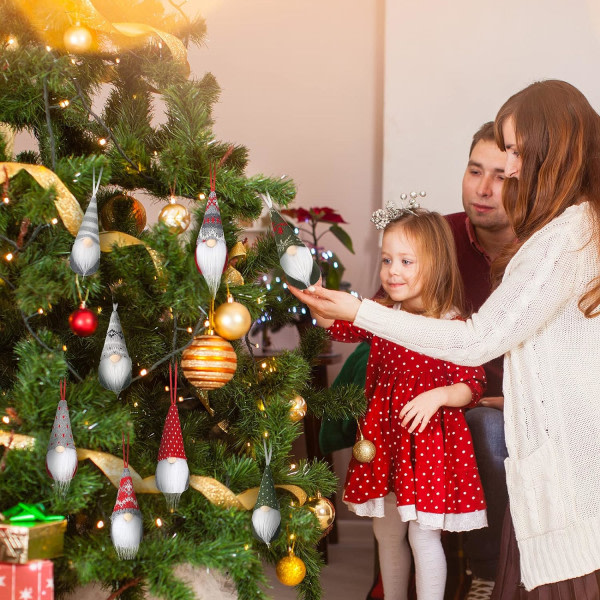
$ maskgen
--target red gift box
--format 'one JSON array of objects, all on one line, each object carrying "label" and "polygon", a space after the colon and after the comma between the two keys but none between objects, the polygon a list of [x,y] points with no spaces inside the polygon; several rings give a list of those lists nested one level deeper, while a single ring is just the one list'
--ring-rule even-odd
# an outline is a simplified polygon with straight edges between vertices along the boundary
[{"label": "red gift box", "polygon": [[29,561],[25,564],[16,564],[0,563],[0,599],[5,600],[54,600],[53,562],[49,560]]}]

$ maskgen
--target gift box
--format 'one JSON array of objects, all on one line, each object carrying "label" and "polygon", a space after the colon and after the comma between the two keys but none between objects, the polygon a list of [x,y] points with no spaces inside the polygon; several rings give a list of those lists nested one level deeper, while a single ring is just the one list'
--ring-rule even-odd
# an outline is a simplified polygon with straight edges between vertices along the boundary
[{"label": "gift box", "polygon": [[66,530],[66,520],[63,516],[46,514],[43,505],[39,504],[34,505],[19,503],[18,505],[2,513],[4,521],[0,523],[0,562],[8,563],[23,564],[33,560],[53,558],[62,555],[64,546],[64,534]]},{"label": "gift box", "polygon": [[36,560],[23,565],[0,563],[0,598],[4,599],[35,600],[54,600],[53,562],[49,560]]}]

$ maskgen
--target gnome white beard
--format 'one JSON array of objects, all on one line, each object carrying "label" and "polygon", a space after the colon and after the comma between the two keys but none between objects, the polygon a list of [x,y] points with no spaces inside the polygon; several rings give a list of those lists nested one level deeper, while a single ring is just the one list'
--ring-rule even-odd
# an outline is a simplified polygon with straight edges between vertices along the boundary
[{"label": "gnome white beard", "polygon": [[126,512],[111,516],[111,537],[115,548],[120,559],[133,559],[136,555],[142,538],[143,528],[142,518],[138,515],[134,513],[128,513],[133,516],[128,522],[125,518]]},{"label": "gnome white beard", "polygon": [[292,254],[286,251],[280,258],[280,263],[285,273],[289,276],[304,283],[308,288],[311,284],[310,277],[313,267],[313,259],[310,250],[305,246],[293,246],[297,251]]},{"label": "gnome white beard", "polygon": [[82,275],[88,274],[100,259],[100,247],[99,243],[94,241],[91,237],[84,236],[76,239],[73,245],[70,257],[72,262]]},{"label": "gnome white beard", "polygon": [[220,284],[221,279],[227,256],[227,248],[224,239],[216,239],[214,247],[209,247],[206,242],[200,241],[196,247],[196,262],[206,281],[212,296],[215,297]]},{"label": "gnome white beard", "polygon": [[252,522],[254,530],[257,536],[269,546],[280,525],[281,519],[280,511],[265,505],[254,510],[252,517]]},{"label": "gnome white beard", "polygon": [[101,359],[98,372],[99,380],[102,386],[118,394],[122,390],[128,386],[131,381],[132,362],[130,357],[126,356],[121,356],[119,361],[113,362],[110,356],[105,358]]},{"label": "gnome white beard", "polygon": [[76,449],[72,448],[64,447],[64,451],[58,453],[55,448],[48,451],[46,457],[46,466],[54,481],[57,488],[61,493],[65,494],[76,471],[78,461]]},{"label": "gnome white beard", "polygon": [[165,496],[169,508],[175,508],[179,501],[180,495],[188,488],[189,482],[189,469],[187,460],[180,458],[176,458],[174,463],[170,463],[168,458],[158,462],[155,477],[156,486]]}]

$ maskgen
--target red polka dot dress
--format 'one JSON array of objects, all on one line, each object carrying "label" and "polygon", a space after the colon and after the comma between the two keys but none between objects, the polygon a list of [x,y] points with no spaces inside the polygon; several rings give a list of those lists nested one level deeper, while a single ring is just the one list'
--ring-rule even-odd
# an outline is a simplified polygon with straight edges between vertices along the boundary
[{"label": "red polka dot dress", "polygon": [[417,520],[422,527],[454,531],[464,531],[485,527],[487,523],[484,496],[474,455],[472,441],[462,408],[441,407],[432,418],[423,432],[410,434],[401,424],[400,413],[405,404],[427,389],[464,382],[473,392],[472,407],[478,402],[485,387],[485,375],[482,367],[464,367],[425,356],[378,337],[345,321],[335,321],[329,330],[334,340],[345,342],[371,341],[371,350],[367,370],[365,392],[369,401],[367,411],[360,424],[363,436],[376,445],[376,456],[370,463],[361,463],[352,457],[347,474],[343,501],[360,516],[384,517],[384,497],[393,491],[396,496],[398,510],[403,521]]}]

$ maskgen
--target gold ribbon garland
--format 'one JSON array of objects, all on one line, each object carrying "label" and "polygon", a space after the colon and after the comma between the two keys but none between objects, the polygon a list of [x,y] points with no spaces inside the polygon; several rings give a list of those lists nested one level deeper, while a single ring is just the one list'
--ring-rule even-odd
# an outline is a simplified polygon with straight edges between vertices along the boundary
[{"label": "gold ribbon garland", "polygon": [[[174,35],[160,30],[147,24],[130,22],[112,23],[99,12],[90,0],[53,0],[52,4],[59,11],[71,16],[85,26],[108,35],[119,34],[131,39],[144,38],[150,35],[156,35],[169,49],[175,61],[185,64],[189,70],[189,65],[187,61],[187,51],[182,41]],[[47,4],[46,0],[39,4],[34,0],[17,0],[17,4],[24,13],[28,14],[31,22],[41,35],[47,35],[48,30],[46,22],[40,23],[37,14],[47,14],[47,12],[39,11],[40,6],[46,8]]]},{"label": "gold ribbon garland", "polygon": [[0,185],[5,182],[7,175],[9,180],[22,170],[26,171],[42,188],[47,189],[53,186],[56,192],[55,205],[59,215],[65,226],[71,235],[76,236],[83,219],[83,212],[77,200],[67,187],[54,172],[43,166],[24,163],[5,162],[0,164]]},{"label": "gold ribbon garland", "polygon": [[99,232],[100,244],[101,252],[112,252],[114,246],[123,247],[137,245],[142,245],[148,252],[154,264],[156,270],[159,277],[163,275],[163,271],[162,262],[160,256],[155,250],[151,248],[143,241],[135,237],[125,233],[117,231]]},{"label": "gold ribbon garland", "polygon": [[229,253],[228,260],[229,263],[224,273],[224,280],[226,284],[234,286],[240,286],[244,285],[244,280],[242,275],[235,267],[238,261],[247,257],[247,251],[246,247],[243,243],[238,241],[232,248]]},{"label": "gold ribbon garland", "polygon": [[[190,487],[203,494],[211,503],[228,508],[236,508],[242,510],[250,510],[254,508],[258,495],[259,487],[250,488],[237,495],[219,481],[210,477],[190,475]],[[123,469],[123,459],[104,452],[78,448],[77,452],[78,460],[91,460],[108,478],[114,487],[118,489]],[[33,447],[36,441],[34,437],[0,430],[0,444],[14,449],[24,449]],[[135,492],[156,494],[160,493],[156,486],[154,476],[143,478],[129,465],[132,480]],[[298,486],[290,484],[282,484],[274,486],[285,490],[295,495],[301,506],[307,501],[307,494]]]}]

